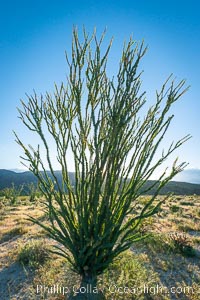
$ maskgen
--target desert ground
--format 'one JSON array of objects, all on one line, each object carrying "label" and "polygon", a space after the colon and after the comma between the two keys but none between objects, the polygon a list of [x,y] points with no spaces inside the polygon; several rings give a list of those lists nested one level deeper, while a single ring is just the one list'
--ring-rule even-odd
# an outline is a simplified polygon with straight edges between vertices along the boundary
[{"label": "desert ground", "polygon": [[[99,277],[99,287],[104,290],[107,299],[115,300],[119,299],[157,299],[155,300],[182,299],[195,300],[200,299],[200,196],[193,195],[191,196],[171,196],[162,206],[157,215],[145,220],[141,226],[140,231],[146,238],[134,244],[131,249],[125,252],[111,264],[108,270]],[[29,215],[48,223],[48,217],[44,210],[43,199],[37,199],[35,203],[30,202],[28,197],[21,196],[14,205],[4,198],[0,199],[0,300],[58,299],[56,300],[67,299],[70,293],[76,293],[79,283],[79,277],[71,269],[69,265],[64,259],[48,251],[56,243],[49,239],[42,228],[28,220]],[[141,196],[139,201],[138,210],[148,201],[148,196]]]}]

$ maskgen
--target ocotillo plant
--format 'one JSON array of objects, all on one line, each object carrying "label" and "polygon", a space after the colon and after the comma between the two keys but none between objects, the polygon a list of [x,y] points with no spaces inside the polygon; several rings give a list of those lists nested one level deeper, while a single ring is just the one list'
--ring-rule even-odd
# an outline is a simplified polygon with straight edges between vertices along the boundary
[{"label": "ocotillo plant", "polygon": [[24,186],[22,185],[18,187],[13,183],[12,183],[11,187],[7,188],[6,187],[3,191],[3,193],[6,198],[6,199],[10,200],[10,204],[12,205],[16,204],[17,201],[19,196],[20,196],[23,190]]},{"label": "ocotillo plant", "polygon": [[[115,77],[108,78],[107,65],[112,40],[102,54],[102,44],[104,40],[104,34],[98,39],[96,33],[89,35],[84,30],[83,41],[78,37],[78,32],[74,28],[71,55],[71,59],[66,55],[69,71],[66,83],[62,83],[58,88],[56,84],[54,94],[47,93],[43,96],[33,95],[28,97],[27,102],[22,101],[22,106],[19,110],[20,117],[25,126],[39,136],[46,153],[43,158],[39,145],[37,149],[25,145],[16,134],[16,140],[24,151],[23,163],[28,162],[28,169],[38,177],[40,190],[46,198],[46,204],[49,214],[50,226],[33,219],[34,222],[42,226],[48,233],[50,237],[59,242],[61,246],[56,246],[56,253],[66,258],[74,269],[82,278],[81,287],[91,283],[92,287],[97,284],[97,278],[119,254],[127,249],[135,242],[142,238],[137,228],[142,220],[156,213],[161,203],[154,201],[163,186],[185,167],[186,163],[180,163],[174,162],[170,172],[163,171],[158,180],[158,186],[154,181],[145,191],[145,184],[154,172],[168,157],[172,152],[183,144],[191,136],[187,136],[172,144],[155,160],[155,155],[173,118],[169,113],[170,108],[182,95],[186,90],[184,81],[179,82],[176,86],[170,76],[156,95],[155,104],[148,109],[143,118],[141,117],[146,100],[144,92],[140,92],[141,86],[141,74],[138,70],[139,64],[146,51],[143,43],[138,43],[130,39],[123,49],[118,71]],[[142,192],[151,190],[156,187],[155,193],[143,207],[139,213],[135,211],[134,206]],[[49,135],[55,143],[56,157],[62,172],[62,183],[60,184],[54,170],[50,145]],[[73,161],[75,172],[75,185],[72,185],[69,175],[69,161]],[[97,294],[93,293],[92,299],[97,299]]]}]

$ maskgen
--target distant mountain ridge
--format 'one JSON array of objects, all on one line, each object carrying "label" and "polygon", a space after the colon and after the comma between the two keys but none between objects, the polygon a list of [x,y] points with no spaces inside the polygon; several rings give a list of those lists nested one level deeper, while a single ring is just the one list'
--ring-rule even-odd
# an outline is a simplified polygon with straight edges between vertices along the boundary
[{"label": "distant mountain ridge", "polygon": [[[10,170],[0,169],[0,190],[11,187],[13,183],[16,187],[23,185],[25,186],[31,183],[33,183],[36,185],[38,181],[36,177],[33,173],[29,171],[21,172],[12,171]],[[59,183],[61,183],[62,177],[61,171],[55,171],[55,174],[57,178]],[[74,184],[74,174],[73,172],[69,172],[69,176],[71,180],[72,184]],[[50,172],[47,171],[47,174],[48,172],[50,177],[51,177]]]},{"label": "distant mountain ridge", "polygon": [[9,187],[14,183],[16,187],[22,184],[28,184],[32,182],[36,184],[37,182],[37,178],[29,171],[22,172],[18,173],[15,172],[10,170],[0,169],[0,190],[4,188]]},{"label": "distant mountain ridge", "polygon": [[[26,185],[32,183],[37,184],[37,178],[30,171],[20,172],[16,173],[15,171],[0,169],[0,190],[5,189],[3,188],[11,187],[12,183],[17,187],[21,185]],[[174,193],[176,195],[191,195],[193,194],[200,195],[200,184],[194,184],[185,182],[171,181],[160,191],[160,194],[166,194],[170,192]],[[58,182],[61,182],[62,178],[62,176],[61,171],[55,171],[55,174],[58,180]],[[75,185],[75,175],[72,171],[69,174],[72,184]],[[146,189],[156,180],[150,180],[145,184],[144,189]],[[156,186],[155,188],[150,191],[149,194],[153,194],[155,191]]]},{"label": "distant mountain ridge", "polygon": [[200,184],[200,169],[196,168],[189,168],[191,169],[186,169],[176,175],[174,179],[176,181],[187,182],[196,184]]}]

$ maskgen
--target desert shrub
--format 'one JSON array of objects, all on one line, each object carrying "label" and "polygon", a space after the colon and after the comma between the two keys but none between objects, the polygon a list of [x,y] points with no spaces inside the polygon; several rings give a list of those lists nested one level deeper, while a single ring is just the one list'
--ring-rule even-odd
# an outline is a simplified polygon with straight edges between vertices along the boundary
[{"label": "desert shrub", "polygon": [[139,203],[141,203],[143,205],[147,204],[149,201],[149,197],[147,196],[141,196],[139,199]]},{"label": "desert shrub", "polygon": [[171,252],[171,247],[169,242],[165,233],[156,233],[152,232],[152,233],[148,235],[146,239],[145,239],[143,243],[144,243],[149,250],[153,253],[159,252],[160,253],[166,253]]},{"label": "desert shrub", "polygon": [[21,245],[19,251],[18,256],[18,260],[21,264],[26,265],[28,265],[32,267],[37,268],[41,265],[45,263],[49,257],[49,248],[47,244],[46,244],[44,240],[35,240],[33,239],[29,241],[24,245]]},{"label": "desert shrub", "polygon": [[191,256],[195,256],[195,251],[191,244],[191,243],[188,236],[184,233],[183,233],[173,232],[175,233],[170,233],[169,236],[170,240],[172,241],[174,246],[174,250],[177,251],[186,256],[193,257]]},{"label": "desert shrub", "polygon": [[154,221],[153,217],[151,217],[147,219],[142,222],[139,228],[139,231],[143,234],[145,234],[151,231],[152,229],[153,223],[154,225]]},{"label": "desert shrub", "polygon": [[0,196],[0,209],[2,209],[5,205],[5,196]]},{"label": "desert shrub", "polygon": [[180,209],[180,207],[176,205],[172,205],[171,207],[170,205],[170,210],[174,213],[179,211]]},{"label": "desert shrub", "polygon": [[40,191],[39,190],[37,185],[33,183],[31,183],[26,186],[26,187],[29,197],[29,201],[33,203],[36,203],[37,204],[38,199],[41,195]]},{"label": "desert shrub", "polygon": [[5,197],[8,201],[7,200],[6,204],[13,205],[17,204],[18,197],[21,195],[23,189],[23,185],[22,185],[18,187],[14,185],[16,184],[12,183],[11,187],[6,188],[2,190],[2,192]]}]

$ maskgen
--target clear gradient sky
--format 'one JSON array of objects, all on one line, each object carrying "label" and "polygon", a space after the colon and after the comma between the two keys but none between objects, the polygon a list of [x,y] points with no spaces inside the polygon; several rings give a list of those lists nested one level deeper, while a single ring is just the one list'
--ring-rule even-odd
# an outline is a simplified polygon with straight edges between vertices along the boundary
[{"label": "clear gradient sky", "polygon": [[118,59],[125,39],[132,35],[137,40],[144,39],[149,48],[141,66],[144,70],[143,81],[143,87],[147,92],[147,99],[151,105],[155,99],[155,90],[159,89],[169,74],[173,73],[177,80],[186,79],[191,88],[178,103],[174,105],[173,111],[175,118],[163,145],[164,149],[173,140],[180,138],[189,133],[193,136],[172,158],[178,155],[181,161],[189,162],[189,168],[200,168],[200,101],[199,97],[200,81],[200,2],[196,0],[183,1],[127,0],[86,1],[48,0],[24,0],[12,1],[0,1],[0,147],[0,169],[22,168],[20,161],[21,150],[14,140],[13,130],[24,136],[28,143],[32,143],[29,136],[17,117],[18,113],[16,107],[20,105],[20,98],[25,99],[25,93],[31,94],[34,89],[38,92],[52,91],[54,82],[59,83],[65,80],[67,69],[64,52],[70,50],[72,27],[76,24],[80,30],[84,24],[87,30],[92,33],[94,26],[100,34],[106,26],[108,38],[114,37],[114,41],[111,59],[112,63],[110,72],[114,71]]}]

